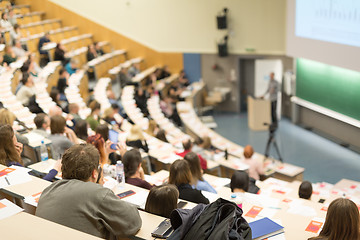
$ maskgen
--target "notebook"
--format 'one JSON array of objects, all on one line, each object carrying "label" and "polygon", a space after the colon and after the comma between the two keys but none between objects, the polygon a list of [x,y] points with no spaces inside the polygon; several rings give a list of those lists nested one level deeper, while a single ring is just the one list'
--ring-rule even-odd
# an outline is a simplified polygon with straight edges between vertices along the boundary
[{"label": "notebook", "polygon": [[284,230],[282,226],[276,223],[270,219],[266,217],[265,218],[249,223],[249,225],[252,230],[252,239],[255,240],[259,240],[269,238],[269,237],[277,235],[284,232]]}]

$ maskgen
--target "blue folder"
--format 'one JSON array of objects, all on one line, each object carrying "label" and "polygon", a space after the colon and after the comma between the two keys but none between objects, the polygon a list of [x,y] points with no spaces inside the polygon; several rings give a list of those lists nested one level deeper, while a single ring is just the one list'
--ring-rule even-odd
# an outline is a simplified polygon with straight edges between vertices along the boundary
[{"label": "blue folder", "polygon": [[249,223],[250,227],[252,231],[252,239],[255,240],[259,240],[274,236],[284,232],[284,227],[276,223],[270,219],[266,217],[265,218]]}]

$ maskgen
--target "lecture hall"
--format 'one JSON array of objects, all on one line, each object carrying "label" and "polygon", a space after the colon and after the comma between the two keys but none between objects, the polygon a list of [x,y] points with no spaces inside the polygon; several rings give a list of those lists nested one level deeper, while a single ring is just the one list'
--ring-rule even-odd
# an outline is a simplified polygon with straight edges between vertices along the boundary
[{"label": "lecture hall", "polygon": [[360,1],[350,0],[221,0],[75,0],[0,0],[0,238],[8,240],[29,239],[161,239],[324,240],[360,240]]}]

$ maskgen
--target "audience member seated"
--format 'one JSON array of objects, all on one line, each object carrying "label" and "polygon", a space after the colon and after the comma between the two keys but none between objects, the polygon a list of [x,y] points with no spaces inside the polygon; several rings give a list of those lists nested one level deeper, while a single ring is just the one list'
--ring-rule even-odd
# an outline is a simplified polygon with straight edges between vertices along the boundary
[{"label": "audience member seated", "polygon": [[254,193],[254,194],[258,193],[260,189],[256,186],[254,181],[250,181],[250,179],[248,173],[244,171],[240,170],[236,171],[235,171],[231,178],[230,187],[232,192],[245,192]]},{"label": "audience member seated", "polygon": [[359,227],[359,211],[357,205],[352,201],[348,199],[344,198],[338,198],[331,202],[328,208],[326,216],[325,222],[319,236],[315,237],[309,238],[309,240],[351,240],[357,240],[360,238]]},{"label": "audience member seated", "polygon": [[139,86],[140,87],[135,88],[134,100],[135,100],[137,106],[141,111],[144,115],[144,116],[148,116],[149,114],[147,107],[147,101],[148,99],[145,92],[143,88]]},{"label": "audience member seated", "polygon": [[[19,39],[23,38],[23,34],[21,33],[21,29],[19,24],[15,24],[13,27],[14,30],[10,32],[11,35],[11,39],[16,40],[21,40]],[[27,49],[27,48],[26,44],[22,44],[22,46],[25,48],[23,49]]]},{"label": "audience member seated", "polygon": [[150,190],[153,186],[145,180],[144,173],[142,166],[142,158],[140,152],[136,149],[132,149],[128,151],[127,151],[122,158],[122,161],[124,165],[125,179],[126,183]]},{"label": "audience member seated", "polygon": [[29,104],[29,100],[31,96],[35,95],[35,88],[33,80],[33,78],[30,74],[26,73],[24,73],[21,81],[22,83],[22,85],[16,95],[17,100],[21,102],[24,106],[28,106]]},{"label": "audience member seated", "polygon": [[42,60],[41,66],[44,66],[49,60],[49,58],[48,51],[46,50],[41,49],[48,44],[50,41],[51,43],[50,36],[49,32],[46,32],[44,36],[39,39],[38,48],[38,50],[41,56]]},{"label": "audience member seated", "polygon": [[69,74],[64,68],[61,68],[59,71],[59,78],[57,84],[57,88],[60,94],[60,100],[65,101],[66,101],[65,90],[68,86],[68,82]]},{"label": "audience member seated", "polygon": [[103,50],[102,51],[102,47],[101,47],[99,42],[95,42],[94,45],[95,45],[95,49],[99,57],[100,56],[101,56],[105,54]]},{"label": "audience member seated", "polygon": [[8,11],[8,21],[12,24],[10,25],[15,26],[17,23],[17,19],[14,13],[14,9],[12,8],[11,7]]},{"label": "audience member seated", "polygon": [[137,125],[133,125],[130,131],[130,134],[127,136],[126,145],[139,149],[143,149],[146,152],[150,151],[149,150],[147,143],[142,132],[142,129]]},{"label": "audience member seated", "polygon": [[[184,158],[184,156],[188,153],[192,151],[192,147],[193,145],[191,140],[189,138],[188,140],[184,140],[182,144],[183,144],[184,151],[180,153],[175,153],[178,155]],[[202,169],[205,170],[207,169],[207,162],[202,156],[198,154],[198,156],[200,160],[200,164]]]},{"label": "audience member seated", "polygon": [[171,213],[173,210],[178,208],[177,205],[178,200],[179,196],[179,192],[176,187],[176,186],[170,184],[167,184],[159,186],[154,186],[150,191],[146,201],[145,207],[145,211],[154,214],[167,218],[169,218]]},{"label": "audience member seated", "polygon": [[78,69],[79,61],[76,59],[74,58],[70,60],[65,66],[66,71],[70,74],[68,75],[71,75],[75,73],[76,73],[76,72]]},{"label": "audience member seated", "polygon": [[[71,147],[72,145],[77,143],[77,138],[74,132],[70,129],[66,127],[66,119],[61,116],[53,116],[50,120],[50,124],[51,134],[49,138],[52,142],[53,154],[54,154],[53,158],[56,159],[60,159],[61,157],[67,149]],[[66,134],[66,136],[63,135]]]},{"label": "audience member seated", "polygon": [[75,131],[76,136],[82,140],[86,141],[88,138],[88,128],[89,128],[88,124],[86,120],[78,119],[80,120],[76,121],[74,128],[74,133]]},{"label": "audience member seated", "polygon": [[160,78],[158,79],[163,79],[169,77],[171,74],[169,70],[167,65],[163,65],[165,66],[161,69]]},{"label": "audience member seated", "polygon": [[10,45],[6,45],[4,51],[5,53],[3,57],[3,62],[7,64],[8,65],[9,65],[17,60],[17,57],[13,50],[12,46]]},{"label": "audience member seated", "polygon": [[141,72],[140,69],[140,65],[137,61],[136,63],[132,63],[132,64],[128,70],[128,74],[130,78],[134,77],[135,76]]},{"label": "audience member seated", "polygon": [[86,120],[89,124],[91,129],[94,131],[95,131],[96,127],[99,125],[100,121],[100,115],[101,105],[95,100],[93,100],[89,105],[90,110],[91,108],[91,112],[90,114],[86,119]]},{"label": "audience member seated", "polygon": [[[15,125],[14,124],[15,119],[16,121],[16,116],[11,112],[7,109],[6,108],[2,108],[1,110],[0,108],[0,125],[4,125],[7,124],[11,126]],[[28,144],[29,142],[29,140],[27,138],[16,132],[15,131],[15,135],[17,139],[17,141],[21,143],[22,144]]]},{"label": "audience member seated", "polygon": [[[14,132],[14,131],[10,125],[6,124],[0,124],[0,164],[7,166],[15,165],[18,166],[23,166],[23,162],[21,158],[21,153],[23,149],[23,144],[19,143],[16,138]],[[60,161],[58,161],[55,166],[56,169],[51,169],[48,174],[44,177],[44,181],[45,180],[51,181],[57,174],[60,167]]]},{"label": "audience member seated", "polygon": [[119,81],[120,81],[119,83],[121,88],[123,88],[127,85],[130,85],[132,82],[131,78],[128,75],[128,71],[126,67],[121,67],[121,69],[119,73]]},{"label": "audience member seated", "polygon": [[176,160],[176,161],[172,163],[170,168],[169,183],[172,184],[176,185],[179,191],[179,198],[185,200],[190,201],[194,203],[201,203],[208,204],[209,200],[202,194],[200,190],[194,189],[193,189],[191,185],[193,181],[193,178],[191,173],[189,163],[188,165],[187,161],[181,160]]},{"label": "audience member seated", "polygon": [[80,108],[79,108],[78,104],[74,103],[70,103],[68,106],[69,110],[69,115],[71,115],[73,120],[74,123],[75,121],[75,124],[78,120],[82,119],[81,118],[79,114],[79,112]]},{"label": "audience member seated", "polygon": [[212,157],[212,154],[217,150],[213,147],[212,146],[210,137],[206,136],[205,135],[202,139],[198,137],[196,138],[195,143],[192,148],[192,151],[203,156],[208,159]]},{"label": "audience member seated", "polygon": [[149,135],[151,136],[155,136],[159,130],[159,129],[155,120],[151,119],[150,118],[148,125],[148,127],[145,132]]},{"label": "audience member seated", "polygon": [[31,131],[42,136],[46,138],[50,137],[49,136],[49,132],[48,134],[47,129],[49,129],[50,125],[50,118],[44,113],[40,113],[39,115],[38,113],[34,119],[34,122],[37,128]]},{"label": "audience member seated", "polygon": [[11,23],[8,18],[8,13],[4,11],[2,14],[2,17],[0,21],[1,28],[8,29],[12,29],[13,27]]},{"label": "audience member seated", "polygon": [[155,137],[160,140],[164,142],[169,142],[166,137],[166,133],[163,129],[159,129],[159,130],[156,135]]},{"label": "audience member seated", "polygon": [[12,50],[14,54],[17,57],[15,58],[20,58],[25,56],[29,54],[28,52],[27,52],[23,49],[21,44],[19,40],[15,40],[14,47],[13,45]]},{"label": "audience member seated", "polygon": [[215,189],[206,181],[203,178],[203,170],[201,169],[200,162],[199,158],[197,154],[193,152],[189,152],[184,156],[184,160],[188,162],[192,174],[193,182],[192,181],[194,189],[202,190],[214,193],[217,193]]},{"label": "audience member seated", "polygon": [[249,164],[249,176],[254,179],[256,180],[260,180],[260,175],[264,175],[265,172],[263,163],[258,161],[259,160],[253,157],[254,151],[252,147],[253,146],[248,145],[244,147],[244,149],[243,154],[245,158],[244,161],[248,166]]},{"label": "audience member seated", "polygon": [[180,96],[183,90],[184,89],[180,88],[178,82],[174,81],[175,82],[172,82],[168,91],[168,97],[169,97],[175,102],[179,101],[180,100],[184,100],[180,98]]},{"label": "audience member seated", "polygon": [[312,185],[309,181],[303,181],[299,187],[299,191],[298,192],[299,198],[310,200],[312,195],[313,190]]},{"label": "audience member seated", "polygon": [[133,205],[121,200],[114,194],[112,190],[105,188],[99,184],[102,180],[102,170],[99,164],[99,154],[95,147],[88,145],[75,145],[65,152],[62,161],[62,179],[53,183],[42,192],[36,212],[37,217],[38,216],[57,223],[101,238],[112,239],[119,237],[126,237],[131,235],[135,235],[141,226],[141,220],[137,208]]},{"label": "audience member seated", "polygon": [[54,61],[61,61],[63,66],[65,66],[67,64],[68,60],[65,56],[65,48],[61,43],[57,43],[54,53]]},{"label": "audience member seated", "polygon": [[68,103],[65,101],[61,101],[61,96],[58,89],[54,87],[51,90],[49,95],[52,99],[55,104],[56,102],[56,105],[62,109],[65,113],[66,113],[70,112],[68,110]]},{"label": "audience member seated", "polygon": [[90,61],[96,58],[97,56],[98,58],[98,53],[96,51],[95,46],[94,44],[90,44],[88,47],[87,56],[87,61]]},{"label": "audience member seated", "polygon": [[185,88],[190,85],[190,83],[187,77],[186,76],[185,71],[183,70],[181,70],[179,74],[179,87],[183,89],[184,88]]}]

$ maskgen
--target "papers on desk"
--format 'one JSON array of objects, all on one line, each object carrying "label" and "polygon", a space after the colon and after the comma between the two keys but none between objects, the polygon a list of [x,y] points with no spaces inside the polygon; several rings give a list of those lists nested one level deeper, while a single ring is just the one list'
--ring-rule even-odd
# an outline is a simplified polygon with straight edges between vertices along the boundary
[{"label": "papers on desk", "polygon": [[263,181],[263,183],[270,185],[272,185],[284,187],[288,185],[288,182],[281,180],[270,177]]},{"label": "papers on desk", "polygon": [[320,218],[316,217],[311,220],[309,224],[305,230],[305,231],[310,232],[317,234],[322,230],[323,225],[325,221],[325,219],[324,218]]},{"label": "papers on desk", "polygon": [[145,191],[138,191],[133,195],[122,198],[122,200],[126,201],[127,202],[131,203],[135,205],[139,208],[141,209],[145,209],[145,206],[146,202],[149,192],[144,190]]},{"label": "papers on desk", "polygon": [[34,194],[30,196],[28,196],[24,198],[24,202],[35,207],[39,206],[38,205],[38,202],[40,197],[42,193],[43,192],[39,192],[39,193]]},{"label": "papers on desk", "polygon": [[31,169],[15,166],[11,166],[8,168],[6,168],[1,171],[0,172],[0,188],[2,188],[19,184],[28,182],[32,180],[29,174],[27,173],[32,170]]},{"label": "papers on desk", "polygon": [[210,203],[215,202],[219,197],[217,194],[206,191],[203,191],[202,189],[201,193],[208,199]]},{"label": "papers on desk", "polygon": [[23,211],[23,209],[14,204],[8,200],[7,199],[4,199],[0,200],[0,220],[14,215],[22,211]]},{"label": "papers on desk", "polygon": [[[289,203],[289,208],[287,211],[288,213],[305,216],[316,216],[317,214],[316,210],[314,208],[307,206],[302,205],[302,200],[298,199],[296,199]],[[297,201],[298,200],[300,201]]]}]

